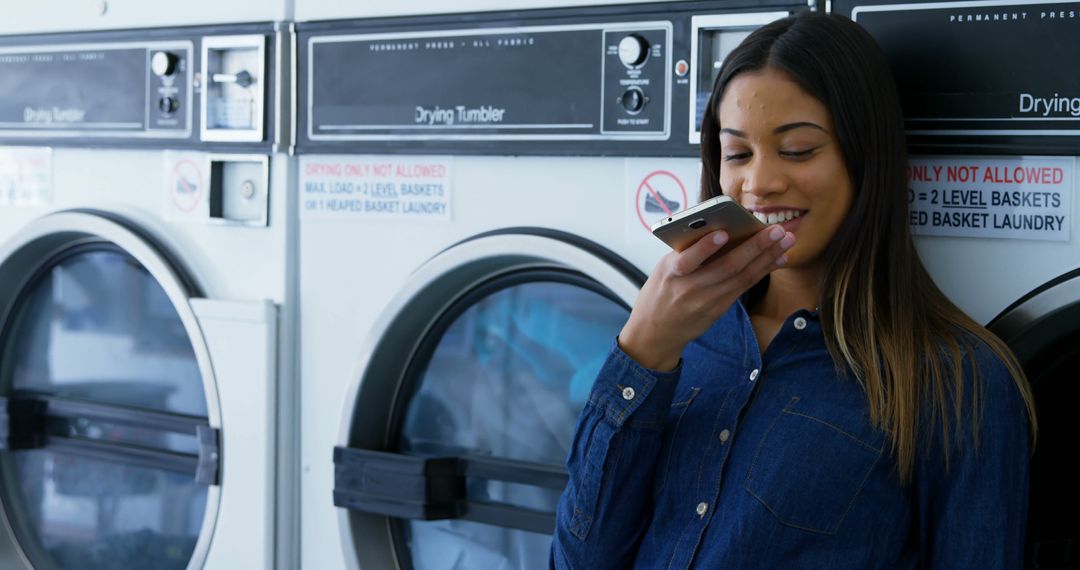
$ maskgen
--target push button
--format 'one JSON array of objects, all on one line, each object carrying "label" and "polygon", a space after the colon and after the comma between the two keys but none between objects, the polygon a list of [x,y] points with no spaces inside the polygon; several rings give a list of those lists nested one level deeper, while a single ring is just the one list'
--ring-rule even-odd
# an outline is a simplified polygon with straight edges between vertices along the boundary
[{"label": "push button", "polygon": [[644,93],[640,88],[632,87],[622,94],[620,99],[620,103],[628,113],[633,114],[640,113],[646,102],[646,97]]}]

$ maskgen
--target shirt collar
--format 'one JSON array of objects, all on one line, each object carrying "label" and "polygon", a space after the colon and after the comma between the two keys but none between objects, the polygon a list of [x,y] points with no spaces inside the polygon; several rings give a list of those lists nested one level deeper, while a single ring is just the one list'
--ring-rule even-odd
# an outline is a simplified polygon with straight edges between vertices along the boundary
[{"label": "shirt collar", "polygon": [[[748,307],[762,295],[766,292],[769,282],[769,276],[767,275],[740,296],[739,300],[743,306],[745,312],[748,314]],[[796,314],[802,314],[814,320],[820,321],[820,307],[816,307],[812,312],[801,308]]]}]

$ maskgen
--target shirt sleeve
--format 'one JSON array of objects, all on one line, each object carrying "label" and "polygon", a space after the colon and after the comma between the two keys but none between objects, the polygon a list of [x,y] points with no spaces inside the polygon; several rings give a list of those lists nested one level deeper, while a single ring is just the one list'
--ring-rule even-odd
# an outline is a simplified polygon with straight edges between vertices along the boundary
[{"label": "shirt sleeve", "polygon": [[[1028,502],[1030,449],[1028,419],[1023,399],[1005,365],[986,347],[980,356],[981,415],[976,450],[970,418],[971,405],[966,406],[961,423],[951,423],[948,472],[946,468],[939,423],[934,424],[927,454],[920,456],[915,475],[919,513],[920,567],[930,569],[978,568],[982,570],[1023,568]],[[965,398],[970,397],[972,382],[969,365],[965,364]]]},{"label": "shirt sleeve", "polygon": [[616,340],[597,378],[578,422],[567,462],[569,481],[558,503],[550,563],[551,568],[593,570],[630,567],[635,557],[638,545],[651,520],[653,476],[657,457],[662,446],[662,432],[670,408],[681,366],[670,372],[660,372],[644,368],[621,350]]}]

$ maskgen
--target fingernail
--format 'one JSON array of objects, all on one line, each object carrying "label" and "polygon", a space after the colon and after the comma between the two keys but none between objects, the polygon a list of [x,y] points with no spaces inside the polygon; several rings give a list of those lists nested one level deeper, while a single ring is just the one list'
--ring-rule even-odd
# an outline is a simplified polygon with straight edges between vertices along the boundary
[{"label": "fingernail", "polygon": [[795,237],[789,234],[784,237],[780,242],[780,246],[784,249],[789,249],[794,245],[795,241]]},{"label": "fingernail", "polygon": [[725,244],[728,240],[728,235],[724,232],[721,231],[713,235],[713,240],[716,245],[721,245]]},{"label": "fingernail", "polygon": [[773,241],[777,241],[784,237],[785,232],[783,228],[778,226],[774,226],[770,231],[769,237]]},{"label": "fingernail", "polygon": [[776,260],[775,264],[778,266],[785,266],[788,261],[788,255],[784,254]]}]

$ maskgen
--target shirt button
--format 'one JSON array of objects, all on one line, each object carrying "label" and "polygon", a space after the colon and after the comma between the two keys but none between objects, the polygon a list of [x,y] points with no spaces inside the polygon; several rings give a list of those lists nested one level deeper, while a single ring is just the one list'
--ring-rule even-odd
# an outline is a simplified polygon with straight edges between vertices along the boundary
[{"label": "shirt button", "polygon": [[697,514],[700,516],[704,516],[707,511],[708,505],[704,502],[702,502],[697,505],[696,510]]},{"label": "shirt button", "polygon": [[760,372],[758,369],[754,369],[750,374],[749,379],[751,381],[755,381],[758,377]]},{"label": "shirt button", "polygon": [[719,435],[719,438],[722,443],[726,443],[730,437],[730,432],[728,429],[724,429]]},{"label": "shirt button", "polygon": [[625,387],[622,391],[622,396],[625,400],[629,401],[634,399],[635,395],[635,390],[631,387]]},{"label": "shirt button", "polygon": [[804,317],[799,317],[794,320],[794,327],[798,330],[802,330],[806,328],[807,323]]}]

